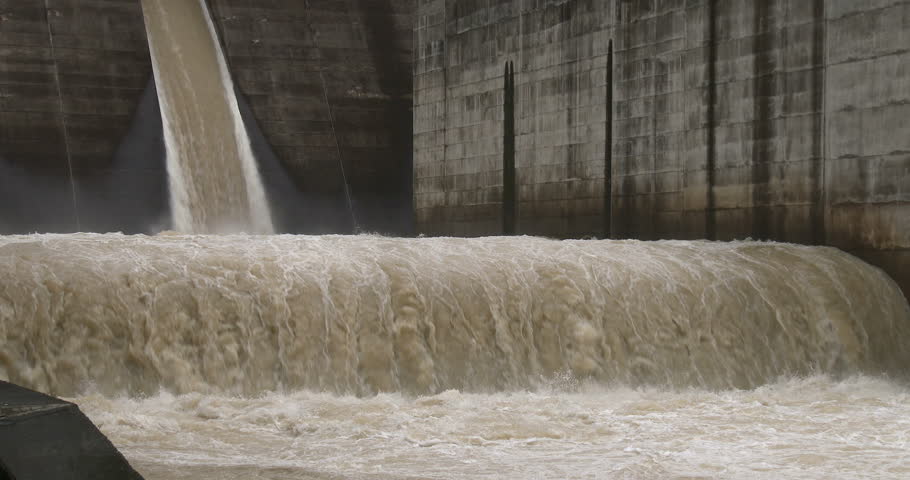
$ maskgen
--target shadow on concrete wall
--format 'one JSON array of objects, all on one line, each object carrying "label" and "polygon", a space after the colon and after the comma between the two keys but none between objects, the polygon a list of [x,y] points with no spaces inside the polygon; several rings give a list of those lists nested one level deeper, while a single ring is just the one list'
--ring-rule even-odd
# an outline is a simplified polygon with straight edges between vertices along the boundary
[{"label": "shadow on concrete wall", "polygon": [[395,48],[388,47],[398,36],[394,23],[384,17],[396,11],[391,0],[356,0],[360,15],[363,19],[369,53],[377,70],[378,82],[381,92],[391,100],[385,106],[384,119],[390,130],[391,154],[395,156],[391,163],[398,171],[397,184],[376,188],[367,195],[357,199],[363,217],[370,219],[366,228],[374,227],[381,231],[393,232],[402,235],[414,234],[413,181],[413,127],[412,102],[413,76],[408,64],[403,64]]},{"label": "shadow on concrete wall", "polygon": [[267,195],[276,232],[281,233],[308,234],[348,233],[351,229],[349,225],[350,214],[345,205],[340,203],[335,194],[325,195],[318,192],[307,192],[298,188],[287,169],[277,156],[262,131],[244,95],[235,87],[239,107]]},{"label": "shadow on concrete wall", "polygon": [[45,232],[65,233],[77,231],[147,233],[169,228],[170,218],[166,183],[167,179],[161,119],[154,82],[150,81],[141,98],[129,130],[117,149],[109,169],[96,171],[86,175],[62,175],[28,171],[8,159],[0,159],[0,234]]},{"label": "shadow on concrete wall", "polygon": [[58,232],[72,232],[77,230],[76,214],[73,205],[71,180],[67,176],[28,172],[4,158],[0,158],[0,214],[0,234],[14,234],[53,231]]},{"label": "shadow on concrete wall", "polygon": [[[154,233],[171,228],[171,219],[165,149],[160,109],[154,79],[150,81],[139,102],[133,122],[115,154],[109,169],[82,176],[51,174],[40,171],[29,171],[13,162],[0,158],[0,234],[95,232],[121,232],[129,234]],[[265,138],[242,94],[237,91],[240,109],[266,189],[276,230],[281,233],[307,233],[311,234],[348,233],[350,228],[339,228],[338,224],[348,224],[349,212],[335,197],[300,190]],[[380,212],[388,207],[375,199],[363,199],[365,213]],[[399,229],[407,228],[403,220],[397,223]],[[394,204],[400,210],[400,199],[392,199]]]},{"label": "shadow on concrete wall", "polygon": [[82,229],[86,231],[136,233],[155,233],[161,230],[171,228],[169,197],[167,185],[166,156],[159,105],[154,81],[150,80],[142,96],[130,128],[115,153],[111,170],[84,178],[76,178],[76,203]]}]

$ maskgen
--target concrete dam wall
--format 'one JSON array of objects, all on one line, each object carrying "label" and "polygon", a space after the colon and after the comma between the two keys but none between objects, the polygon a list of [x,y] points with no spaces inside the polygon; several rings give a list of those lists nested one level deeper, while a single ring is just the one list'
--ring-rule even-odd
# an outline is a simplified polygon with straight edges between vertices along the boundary
[{"label": "concrete dam wall", "polygon": [[664,1],[550,0],[474,1],[430,0],[419,3],[415,29],[415,208],[419,232],[474,236],[498,234],[514,224],[516,233],[562,237],[762,239],[838,246],[883,267],[910,292],[910,122],[910,1],[790,0],[686,0]]},{"label": "concrete dam wall", "polygon": [[[150,223],[166,209],[165,176],[156,96],[143,97],[152,74],[139,1],[57,0],[23,0],[0,3],[0,233],[25,233],[35,231],[73,231],[94,228],[138,229],[137,218]],[[142,180],[123,178],[123,168],[142,169]],[[118,154],[121,146],[152,160],[142,161]],[[110,204],[98,218],[86,207]],[[128,139],[132,125],[137,125],[142,132]],[[141,208],[123,206],[127,203],[141,203]]]},{"label": "concrete dam wall", "polygon": [[[598,1],[334,0],[249,2],[237,0],[208,1],[272,201],[289,207],[282,231],[325,233],[359,230],[408,233],[413,212],[419,233],[475,236],[512,232],[560,237],[768,239],[839,246],[885,268],[905,286],[910,285],[910,133],[905,119],[910,111],[909,1],[860,2],[827,0]],[[140,0],[26,0],[0,3],[0,233],[91,231],[148,232],[167,225],[170,219],[161,124]]]},{"label": "concrete dam wall", "polygon": [[[242,112],[273,203],[285,205],[283,232],[349,232],[357,229],[404,234],[411,230],[410,198],[412,9],[408,2],[355,0],[269,1],[209,0],[209,6],[237,87]],[[140,0],[23,0],[0,3],[0,233],[95,231],[147,232],[166,227],[170,221],[162,126]]]},{"label": "concrete dam wall", "polygon": [[[412,79],[413,9],[411,0],[286,0],[263,2],[236,0],[209,0],[238,89],[242,92],[267,141],[303,196],[299,216],[315,227],[304,230],[315,233],[346,232],[357,230],[402,234],[411,232]],[[350,214],[343,182],[347,182],[355,214]],[[269,180],[276,177],[265,172],[266,190],[274,189]]]}]

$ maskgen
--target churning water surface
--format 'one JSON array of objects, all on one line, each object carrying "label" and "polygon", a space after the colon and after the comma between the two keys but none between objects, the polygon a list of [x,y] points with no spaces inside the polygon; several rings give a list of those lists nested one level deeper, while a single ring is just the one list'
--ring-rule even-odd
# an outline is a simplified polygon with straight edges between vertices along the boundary
[{"label": "churning water surface", "polygon": [[768,243],[557,241],[526,237],[471,239],[395,239],[371,236],[136,236],[79,234],[0,237],[0,378],[74,399],[148,479],[308,478],[902,478],[910,474],[910,394],[905,377],[910,358],[910,308],[894,283],[882,272],[836,249]]},{"label": "churning water surface", "polygon": [[471,394],[452,390],[428,396],[385,394],[365,398],[310,392],[267,394],[253,398],[195,394],[160,394],[144,399],[112,399],[97,395],[78,398],[86,412],[148,479],[295,479],[318,478],[386,479],[422,478],[451,479],[802,479],[910,478],[910,392],[905,385],[864,376],[835,380],[825,375],[781,381],[750,390],[673,389],[584,386],[566,390],[562,385],[530,392]]}]

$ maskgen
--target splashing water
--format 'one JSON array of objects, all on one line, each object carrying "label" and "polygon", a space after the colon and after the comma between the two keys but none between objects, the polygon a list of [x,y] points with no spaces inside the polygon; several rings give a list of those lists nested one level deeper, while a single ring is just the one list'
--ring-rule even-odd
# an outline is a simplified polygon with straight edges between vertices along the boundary
[{"label": "splashing water", "polygon": [[147,480],[298,479],[512,479],[659,480],[668,479],[897,479],[910,476],[910,388],[867,376],[836,380],[825,376],[781,380],[749,391],[583,386],[571,392],[545,389],[535,392],[473,394],[451,391],[419,398],[387,393],[367,398],[343,397],[312,392],[264,395],[254,398],[191,394],[177,396],[162,394],[143,399],[111,399],[96,395],[79,399],[87,414],[106,432]]},{"label": "splashing water", "polygon": [[106,393],[194,392],[256,394],[263,391],[308,389],[358,395],[397,391],[427,395],[451,389],[473,392],[525,389],[566,372],[581,380],[632,385],[651,385],[753,388],[787,374],[902,374],[910,361],[910,308],[897,287],[883,272],[835,249],[760,243],[554,241],[534,238],[442,239],[394,239],[378,237],[230,236],[223,237],[88,235],[5,237],[0,242],[0,321],[6,338],[0,371],[17,383],[71,396],[89,384]]},{"label": "splashing water", "polygon": [[905,378],[910,355],[910,308],[894,283],[881,271],[835,249],[766,243],[555,241],[534,238],[396,239],[367,236],[137,236],[80,234],[0,237],[0,377],[51,393],[82,396],[74,399],[149,480],[249,478],[629,479],[674,478],[899,478],[910,474],[910,393]]},{"label": "splashing water", "polygon": [[273,228],[265,192],[238,105],[232,80],[208,9],[203,0],[141,0],[163,120],[174,226],[179,231],[189,233],[228,233],[232,232],[271,233]]}]

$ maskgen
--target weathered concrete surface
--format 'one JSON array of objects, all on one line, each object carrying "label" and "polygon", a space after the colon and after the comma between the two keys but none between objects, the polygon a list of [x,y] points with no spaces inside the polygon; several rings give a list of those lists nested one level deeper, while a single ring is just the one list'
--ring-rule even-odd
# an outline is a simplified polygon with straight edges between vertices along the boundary
[{"label": "weathered concrete surface", "polygon": [[517,0],[497,2],[497,7],[488,9],[486,2],[420,1],[416,28],[415,85],[415,210],[420,231],[433,234],[472,235],[496,234],[501,232],[502,170],[502,75],[506,60],[516,62],[516,135],[517,231],[557,236],[575,236],[600,233],[602,212],[606,109],[604,94],[606,59],[611,30],[611,5],[599,0],[526,2]]},{"label": "weathered concrete surface", "polygon": [[[514,59],[517,65],[519,233],[569,237],[609,234],[621,238],[751,238],[833,245],[855,253],[889,271],[910,292],[906,258],[910,243],[910,123],[910,12],[910,0],[855,2],[851,0],[741,0],[599,1],[579,0],[475,2],[420,0],[415,28],[415,204],[419,231],[431,234],[483,235],[500,233],[502,174],[502,64]],[[611,84],[607,72],[611,41],[614,51]]]},{"label": "weathered concrete surface", "polygon": [[910,249],[910,124],[907,120],[910,116],[910,1],[881,1],[861,3],[839,0],[829,1],[826,13],[827,65],[825,97],[827,165],[826,163],[829,236],[831,242],[845,249]]},{"label": "weathered concrete surface", "polygon": [[[354,218],[361,230],[400,233],[411,232],[411,102],[412,2],[405,0],[277,0],[255,3],[244,0],[211,0],[211,6],[238,89],[244,94],[263,133],[301,191],[306,193],[306,207],[301,211],[311,232],[351,232]],[[350,214],[344,181],[348,182],[355,218]]]}]

